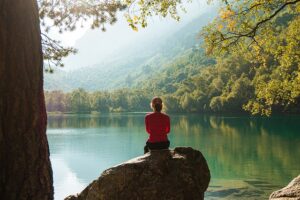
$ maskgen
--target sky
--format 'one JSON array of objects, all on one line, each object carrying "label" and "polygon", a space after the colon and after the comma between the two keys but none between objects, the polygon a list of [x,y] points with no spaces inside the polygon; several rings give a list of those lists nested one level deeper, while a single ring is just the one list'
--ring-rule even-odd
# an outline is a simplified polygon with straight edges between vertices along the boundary
[{"label": "sky", "polygon": [[50,33],[50,37],[61,40],[63,45],[72,46],[78,49],[78,53],[74,55],[69,56],[63,60],[65,64],[64,70],[73,70],[82,67],[91,66],[103,62],[114,55],[119,50],[129,48],[136,43],[143,44],[154,39],[158,40],[163,36],[171,34],[190,21],[200,15],[208,9],[209,9],[214,5],[207,5],[207,0],[196,0],[191,3],[185,3],[184,6],[187,12],[185,13],[180,13],[181,20],[178,22],[169,17],[165,18],[155,17],[151,18],[148,22],[148,26],[144,29],[139,29],[138,33],[131,29],[123,16],[123,12],[118,14],[118,21],[113,25],[107,25],[106,27],[107,31],[104,32],[99,29],[91,30],[87,25],[83,28],[79,28],[72,32],[64,32],[63,34],[59,34],[57,30],[53,29]]}]

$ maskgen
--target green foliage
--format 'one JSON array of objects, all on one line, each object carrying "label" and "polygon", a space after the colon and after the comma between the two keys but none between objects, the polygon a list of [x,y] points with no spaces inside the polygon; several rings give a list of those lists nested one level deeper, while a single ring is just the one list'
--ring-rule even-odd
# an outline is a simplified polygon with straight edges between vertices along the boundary
[{"label": "green foliage", "polygon": [[[89,101],[83,102],[96,102],[84,110],[111,111],[141,111],[148,110],[149,102],[152,96],[157,95],[163,98],[166,112],[247,112],[268,116],[275,112],[286,113],[300,113],[300,107],[300,0],[278,0],[274,1],[264,0],[246,0],[244,1],[225,1],[225,6],[221,9],[220,14],[213,23],[204,28],[201,34],[204,38],[205,51],[197,46],[184,51],[162,69],[157,71],[152,70],[152,66],[145,66],[142,71],[151,72],[151,77],[147,80],[142,80],[137,84],[135,89],[126,89],[111,91],[105,94],[88,93]],[[133,22],[134,26],[143,22],[151,14],[144,11],[145,15],[137,16],[137,23]],[[174,5],[180,1],[165,1],[174,4],[166,5],[168,12],[172,11]],[[164,1],[154,1],[158,7],[148,6],[149,11],[163,7],[159,2]],[[49,109],[58,104],[53,102],[53,98],[48,97]],[[132,77],[126,76],[127,85],[132,85]],[[75,103],[70,110],[77,112]],[[99,104],[106,104],[103,109]],[[55,95],[62,94],[56,91]],[[206,56],[206,51],[211,57]],[[107,101],[102,100],[104,97]]]},{"label": "green foliage", "polygon": [[[219,58],[216,61],[205,56],[203,50],[193,51],[189,54],[177,60],[165,69],[164,72],[157,75],[157,78],[143,82],[144,90],[155,90],[155,93],[163,94],[162,96],[178,105],[175,106],[167,102],[166,110],[170,112],[243,112],[242,107],[253,95],[254,91],[252,83],[248,75],[252,76],[251,69],[249,66],[249,62],[242,56],[238,54],[232,55],[225,58]],[[193,58],[197,58],[198,62],[194,62]]]},{"label": "green foliage", "polygon": [[[226,107],[227,102],[232,106],[236,103],[253,114],[270,115],[274,112],[299,112],[299,73],[300,29],[299,31],[300,20],[299,16],[300,10],[300,0],[278,0],[274,1],[260,0],[246,0],[244,1],[232,1],[220,10],[220,16],[212,23],[201,31],[201,35],[204,36],[206,52],[213,55],[218,58],[229,58],[233,55],[241,55],[235,57],[249,63],[247,64],[240,62],[241,67],[246,66],[249,70],[243,71],[244,75],[242,86],[246,91],[247,88],[247,94],[242,95],[242,90],[238,90],[235,95],[232,90],[228,95],[223,93],[219,98],[215,98],[211,105],[216,109],[222,107]],[[240,76],[237,69],[232,73],[238,75],[231,80],[239,82],[237,78]],[[239,86],[231,86],[227,84],[227,88],[232,89]],[[235,99],[242,96],[246,97],[238,100]],[[233,63],[235,66],[239,63]]]},{"label": "green foliage", "polygon": [[[181,0],[153,0],[149,1],[145,0],[125,0],[125,3],[128,7],[126,15],[126,17],[130,27],[134,30],[137,31],[139,25],[144,28],[147,26],[147,19],[152,16],[157,15],[164,17],[169,16],[178,21],[180,18],[178,14],[178,5],[181,5],[182,2]],[[181,6],[181,10],[185,11],[184,10],[184,8]],[[191,3],[191,0],[186,1]]]},{"label": "green foliage", "polygon": [[242,1],[230,1],[221,8],[219,12],[219,16],[208,26],[204,28],[200,35],[204,37],[207,52],[216,55],[232,51],[238,51],[242,48],[254,48],[261,45],[260,37],[268,33],[269,29],[277,26],[275,25],[285,26],[287,22],[291,20],[293,15],[299,15],[299,6],[300,0],[276,0],[272,1],[268,0],[244,0]]},{"label": "green foliage", "polygon": [[149,110],[150,100],[151,102],[152,95],[141,90],[120,89],[118,90],[107,92],[109,91],[104,91],[88,92],[83,89],[78,89],[68,93],[64,93],[61,91],[46,91],[45,93],[46,107],[48,112],[61,112],[84,113],[89,113],[93,111],[102,113],[111,112],[138,111],[145,111]]},{"label": "green foliage", "polygon": [[90,112],[90,103],[91,103],[87,93],[84,89],[80,88],[76,90],[74,90],[70,95],[70,102],[69,100],[70,105],[74,112],[79,113],[86,113]]}]

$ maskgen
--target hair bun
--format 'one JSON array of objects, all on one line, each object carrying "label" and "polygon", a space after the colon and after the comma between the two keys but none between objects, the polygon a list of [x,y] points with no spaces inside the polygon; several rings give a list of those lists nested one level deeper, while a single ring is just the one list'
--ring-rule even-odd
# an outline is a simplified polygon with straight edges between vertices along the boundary
[{"label": "hair bun", "polygon": [[158,97],[154,97],[151,102],[152,102],[153,105],[160,104],[162,104],[162,99]]}]

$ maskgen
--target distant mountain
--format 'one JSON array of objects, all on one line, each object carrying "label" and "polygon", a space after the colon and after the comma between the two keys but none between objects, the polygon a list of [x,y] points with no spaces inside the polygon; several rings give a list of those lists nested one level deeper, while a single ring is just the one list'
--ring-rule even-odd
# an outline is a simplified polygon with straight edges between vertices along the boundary
[{"label": "distant mountain", "polygon": [[158,39],[153,39],[139,43],[135,43],[118,50],[115,54],[104,61],[95,65],[81,68],[71,71],[56,70],[53,74],[45,74],[44,85],[45,90],[59,90],[69,91],[78,88],[83,88],[90,91],[116,89],[126,87],[134,87],[142,81],[148,79],[153,75],[163,69],[169,63],[190,51],[201,43],[196,37],[201,28],[211,21],[216,14],[217,13],[211,11],[200,16],[184,26],[174,33],[162,37]]}]

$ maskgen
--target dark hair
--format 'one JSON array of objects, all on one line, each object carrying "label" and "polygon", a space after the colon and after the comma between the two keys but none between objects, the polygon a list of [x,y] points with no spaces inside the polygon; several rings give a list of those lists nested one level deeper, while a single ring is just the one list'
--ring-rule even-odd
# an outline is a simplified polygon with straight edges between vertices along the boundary
[{"label": "dark hair", "polygon": [[154,104],[154,107],[155,111],[160,112],[162,109],[162,104]]}]

